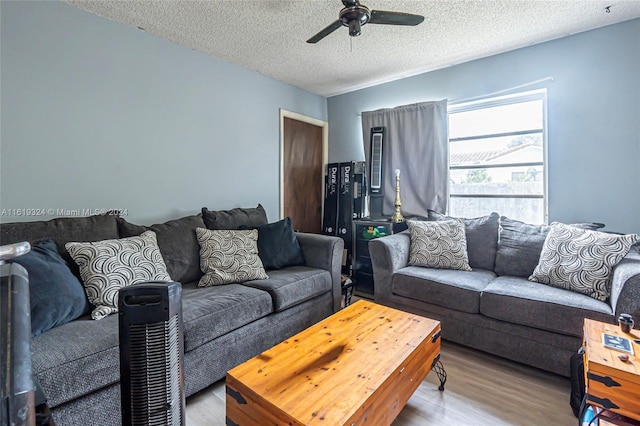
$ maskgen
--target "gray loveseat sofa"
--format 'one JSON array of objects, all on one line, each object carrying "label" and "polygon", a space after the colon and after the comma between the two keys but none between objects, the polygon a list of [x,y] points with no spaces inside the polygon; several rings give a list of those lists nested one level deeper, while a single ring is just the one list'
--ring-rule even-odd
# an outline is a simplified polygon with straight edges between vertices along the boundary
[{"label": "gray loveseat sofa", "polygon": [[[55,219],[50,221],[2,224],[0,228],[0,240],[3,245],[27,240],[33,244],[46,239],[54,240],[62,257],[72,262],[63,246],[70,241],[97,241],[128,236],[150,229],[156,233],[159,247],[172,280],[182,283],[185,354],[184,365],[186,396],[191,395],[225,377],[226,371],[339,310],[341,298],[340,273],[343,241],[335,237],[297,233],[296,238],[303,252],[306,265],[286,267],[278,270],[267,270],[269,279],[201,288],[197,286],[199,276],[199,249],[195,234],[195,227],[205,227],[202,215],[198,214],[148,227],[137,226],[111,215]],[[32,346],[34,371],[48,399],[56,425],[118,425],[121,421],[120,408],[118,314],[94,321],[86,315],[32,337]],[[77,274],[77,267],[69,262],[70,268]]]},{"label": "gray loveseat sofa", "polygon": [[[465,220],[469,261],[472,271],[453,270],[408,266],[410,235],[408,231],[374,240],[369,243],[375,286],[375,302],[441,320],[443,338],[464,345],[565,376],[570,376],[569,359],[581,344],[583,317],[614,323],[619,313],[630,313],[640,321],[640,256],[634,247],[614,269],[610,298],[606,301],[600,301],[586,295],[527,280],[538,262],[548,227],[529,225],[494,214],[486,217]],[[438,215],[430,215],[430,219],[443,219]]]}]

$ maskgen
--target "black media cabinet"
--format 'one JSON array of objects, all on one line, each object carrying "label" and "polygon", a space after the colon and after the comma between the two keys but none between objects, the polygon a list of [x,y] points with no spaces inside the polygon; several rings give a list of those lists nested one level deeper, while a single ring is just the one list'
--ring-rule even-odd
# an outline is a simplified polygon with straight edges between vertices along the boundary
[{"label": "black media cabinet", "polygon": [[374,294],[374,285],[372,265],[368,247],[369,241],[408,229],[407,228],[406,222],[394,223],[388,220],[378,219],[362,219],[358,220],[353,220],[353,267],[352,278],[355,288],[355,292],[366,297],[372,297]]}]

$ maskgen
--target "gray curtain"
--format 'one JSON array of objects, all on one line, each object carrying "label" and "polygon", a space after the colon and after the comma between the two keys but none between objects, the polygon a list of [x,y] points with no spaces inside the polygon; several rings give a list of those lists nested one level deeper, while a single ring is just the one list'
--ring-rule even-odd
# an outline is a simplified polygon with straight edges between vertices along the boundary
[{"label": "gray curtain", "polygon": [[426,217],[428,209],[444,213],[447,207],[448,197],[448,145],[447,100],[428,102],[402,106],[390,109],[384,109],[361,113],[366,164],[370,165],[370,131],[372,127],[386,126],[386,133],[383,145],[384,200],[382,214],[389,217],[394,213],[395,185],[395,170],[400,169],[402,211],[403,217],[420,216]]}]

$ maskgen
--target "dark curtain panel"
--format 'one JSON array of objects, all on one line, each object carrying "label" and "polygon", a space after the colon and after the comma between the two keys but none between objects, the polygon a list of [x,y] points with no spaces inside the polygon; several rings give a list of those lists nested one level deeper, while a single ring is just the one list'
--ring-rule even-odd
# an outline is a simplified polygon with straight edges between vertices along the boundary
[{"label": "dark curtain panel", "polygon": [[384,216],[391,216],[394,210],[395,188],[395,170],[400,169],[402,213],[405,217],[418,216],[426,217],[428,209],[444,213],[447,207],[448,197],[448,145],[447,100],[420,103],[362,113],[362,122],[365,158],[368,167],[370,163],[370,131],[372,127],[386,127],[386,136],[383,143],[384,199],[382,212]]}]

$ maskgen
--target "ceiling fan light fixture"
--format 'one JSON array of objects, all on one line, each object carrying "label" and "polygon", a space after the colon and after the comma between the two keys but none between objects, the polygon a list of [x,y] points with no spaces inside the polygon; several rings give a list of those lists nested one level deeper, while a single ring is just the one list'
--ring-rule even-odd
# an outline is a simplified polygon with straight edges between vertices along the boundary
[{"label": "ceiling fan light fixture", "polygon": [[346,7],[340,11],[339,18],[343,25],[349,28],[349,35],[354,37],[361,35],[361,26],[369,22],[371,14],[369,9],[364,6],[358,5],[353,5],[355,6]]},{"label": "ceiling fan light fixture", "polygon": [[353,20],[349,22],[349,35],[353,37],[358,36],[361,34],[361,26],[359,22],[360,21]]}]

